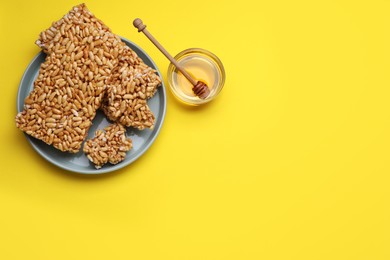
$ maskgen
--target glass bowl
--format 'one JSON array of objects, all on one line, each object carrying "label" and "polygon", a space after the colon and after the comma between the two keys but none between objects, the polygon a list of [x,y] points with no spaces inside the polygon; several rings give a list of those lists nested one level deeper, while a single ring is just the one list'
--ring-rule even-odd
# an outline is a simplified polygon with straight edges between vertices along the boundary
[{"label": "glass bowl", "polygon": [[193,93],[191,84],[176,68],[171,62],[168,68],[168,82],[172,93],[177,99],[186,104],[196,106],[207,103],[215,99],[222,89],[225,81],[225,73],[223,65],[217,56],[206,50],[198,48],[191,48],[183,51],[176,55],[175,58],[181,66],[185,68],[187,72],[197,80],[201,80],[207,84],[210,90],[210,93],[208,97],[204,99],[199,98]]}]

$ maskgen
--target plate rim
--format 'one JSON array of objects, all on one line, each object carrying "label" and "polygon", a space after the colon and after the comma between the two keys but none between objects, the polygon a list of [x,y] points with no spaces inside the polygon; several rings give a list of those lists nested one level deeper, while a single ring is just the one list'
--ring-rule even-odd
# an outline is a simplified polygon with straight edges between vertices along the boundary
[{"label": "plate rim", "polygon": [[[163,77],[159,69],[153,59],[138,45],[124,37],[120,36],[121,40],[127,44],[132,45],[146,56],[150,61],[154,67],[158,74],[161,79],[161,85],[156,91],[161,91],[163,104],[162,106],[161,117],[159,121],[162,121],[152,130],[156,132],[150,137],[149,142],[142,148],[138,154],[129,160],[114,165],[110,165],[110,167],[98,169],[78,170],[71,168],[67,167],[48,157],[37,146],[32,140],[32,138],[42,142],[42,140],[37,139],[23,132],[27,140],[37,153],[41,155],[44,159],[56,166],[64,170],[80,174],[93,175],[97,175],[112,172],[118,170],[127,166],[135,161],[145,153],[151,146],[155,141],[160,132],[165,119],[167,102],[166,91]],[[25,70],[21,79],[18,87],[16,107],[17,113],[22,112],[18,109],[21,105],[20,97],[22,90],[22,85],[24,81],[28,80],[27,75],[33,65],[37,60],[44,53],[41,49],[40,53],[39,51],[30,62]]]}]

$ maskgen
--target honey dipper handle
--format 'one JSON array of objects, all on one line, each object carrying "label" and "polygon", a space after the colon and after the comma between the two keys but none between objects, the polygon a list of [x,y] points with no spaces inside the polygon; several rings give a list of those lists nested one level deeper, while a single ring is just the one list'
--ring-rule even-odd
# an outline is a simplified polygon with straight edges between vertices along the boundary
[{"label": "honey dipper handle", "polygon": [[170,62],[174,64],[177,69],[189,80],[194,87],[197,83],[197,81],[191,77],[185,69],[175,60],[159,42],[150,34],[146,28],[146,24],[145,26],[140,18],[136,18],[133,22],[134,27],[138,29],[138,32],[143,32],[147,37],[170,61]]}]

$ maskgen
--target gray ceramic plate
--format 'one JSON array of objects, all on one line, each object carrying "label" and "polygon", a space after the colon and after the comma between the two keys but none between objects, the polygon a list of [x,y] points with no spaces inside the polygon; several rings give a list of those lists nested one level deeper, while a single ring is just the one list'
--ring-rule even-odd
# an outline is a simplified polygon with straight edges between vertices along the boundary
[{"label": "gray ceramic plate", "polygon": [[[96,169],[90,162],[82,151],[76,154],[64,153],[45,143],[26,134],[26,137],[36,151],[47,160],[57,166],[66,170],[86,174],[100,174],[114,171],[132,163],[144,153],[152,145],[160,130],[164,120],[166,109],[166,95],[164,83],[159,87],[154,97],[148,101],[148,105],[153,112],[156,118],[155,126],[153,130],[148,129],[141,131],[131,128],[127,128],[127,136],[131,138],[133,143],[133,148],[127,154],[125,160],[115,165],[107,164],[100,169]],[[44,62],[46,55],[41,51],[32,61],[27,68],[20,83],[17,98],[17,108],[18,112],[23,111],[24,100],[33,88],[33,83],[38,75],[40,64]],[[159,76],[162,80],[162,76],[157,67],[150,57],[137,45],[126,39],[122,38],[123,41],[138,54],[146,64],[157,70]],[[99,110],[88,133],[88,138],[93,137],[96,130],[101,129],[109,125],[109,121],[105,117],[103,113]]]}]

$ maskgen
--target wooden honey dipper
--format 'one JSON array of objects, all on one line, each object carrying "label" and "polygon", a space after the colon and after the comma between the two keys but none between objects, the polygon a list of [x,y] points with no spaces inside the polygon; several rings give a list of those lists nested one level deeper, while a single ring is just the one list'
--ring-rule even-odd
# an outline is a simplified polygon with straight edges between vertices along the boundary
[{"label": "wooden honey dipper", "polygon": [[210,91],[206,83],[199,81],[195,80],[178,62],[174,59],[158,41],[152,36],[146,28],[146,25],[144,25],[142,20],[138,18],[136,18],[133,22],[134,27],[138,29],[138,32],[143,32],[146,36],[175,66],[187,79],[193,86],[193,88],[192,89],[195,95],[202,99],[204,99],[208,97],[210,93]]}]

